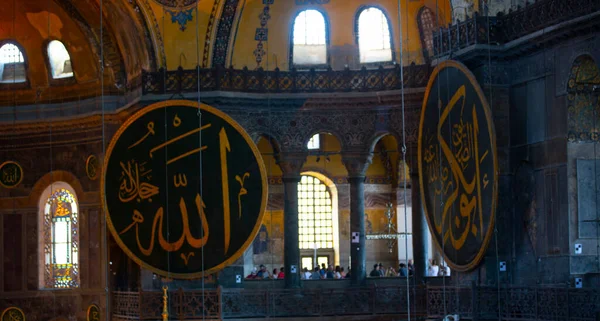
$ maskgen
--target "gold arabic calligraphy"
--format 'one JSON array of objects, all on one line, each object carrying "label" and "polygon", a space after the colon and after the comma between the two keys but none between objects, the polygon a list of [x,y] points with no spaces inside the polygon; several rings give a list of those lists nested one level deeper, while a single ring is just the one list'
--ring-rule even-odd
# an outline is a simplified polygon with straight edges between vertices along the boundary
[{"label": "gold arabic calligraphy", "polygon": [[[454,94],[448,103],[443,109],[437,128],[437,137],[430,135],[425,137],[424,163],[426,164],[427,182],[433,186],[434,194],[442,197],[444,201],[441,205],[441,214],[436,213],[437,207],[432,207],[436,232],[443,237],[443,243],[449,241],[454,249],[460,249],[464,246],[470,231],[474,237],[483,237],[485,231],[483,225],[482,192],[489,184],[488,174],[484,173],[482,177],[480,165],[488,154],[489,150],[481,154],[479,148],[479,125],[476,105],[470,110],[470,123],[466,115],[469,111],[465,110],[466,96],[466,89],[463,84]],[[460,117],[451,127],[450,141],[443,135],[448,129],[446,121],[450,121],[450,113],[456,108],[460,108]],[[458,201],[458,215],[453,212],[456,201]],[[468,170],[470,166],[474,166],[474,170]],[[446,162],[442,161],[442,154]],[[483,179],[483,187],[481,183]]]},{"label": "gold arabic calligraphy", "polygon": [[[139,226],[145,222],[144,214],[137,209],[133,210],[132,223],[120,231],[119,235],[124,234],[135,227],[137,245],[140,252],[147,256],[152,254],[158,233],[158,243],[162,249],[168,252],[180,251],[185,243],[195,249],[200,249],[208,242],[210,229],[205,213],[206,206],[201,195],[197,193],[195,199],[195,204],[201,223],[201,233],[199,237],[194,236],[190,230],[190,225],[188,211],[184,198],[180,197],[179,206],[183,228],[182,233],[175,241],[171,242],[165,238],[165,233],[163,227],[165,212],[162,205],[153,216],[151,233],[148,244],[144,246],[140,237]],[[145,199],[151,202],[151,197],[159,194],[159,187],[150,183],[152,169],[145,171],[145,164],[133,160],[125,162],[120,162],[121,172],[119,195],[119,200],[123,203],[128,203],[137,198],[138,203]],[[219,132],[219,154],[220,158],[224,227],[224,244],[225,254],[227,254],[231,237],[231,229],[228,168],[227,156],[232,150],[225,128],[221,128]],[[210,128],[212,124],[208,124],[186,132],[153,147],[149,151],[148,156],[152,161],[154,152],[202,130]],[[240,183],[240,189],[238,195],[238,219],[241,218],[242,212],[241,196],[249,194],[244,187],[245,180],[251,175],[247,172],[242,175],[236,175],[235,179]],[[166,160],[166,166],[186,157],[207,150],[208,146],[201,146]],[[184,173],[173,174],[173,185],[177,188],[186,188],[188,184],[188,176]],[[155,135],[154,123],[150,121],[147,125],[148,132],[128,148],[133,148],[139,145],[151,135]],[[191,258],[195,256],[195,252],[181,252],[179,256],[187,267]],[[176,114],[171,125],[177,128],[182,124],[182,120]],[[147,239],[147,235],[142,235],[142,239]],[[140,182],[141,179],[146,181]]]}]

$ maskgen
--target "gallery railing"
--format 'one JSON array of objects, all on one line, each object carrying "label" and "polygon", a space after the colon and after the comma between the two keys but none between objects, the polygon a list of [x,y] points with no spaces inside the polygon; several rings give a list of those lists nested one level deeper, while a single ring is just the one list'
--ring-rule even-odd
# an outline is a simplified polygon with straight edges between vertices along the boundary
[{"label": "gallery railing", "polygon": [[[168,302],[169,320],[187,320],[210,319],[221,319],[221,289],[200,291],[185,291],[181,290],[168,292]],[[162,320],[163,304],[163,293],[158,291],[145,291],[141,292],[113,292],[111,300],[113,320]]]},{"label": "gallery railing", "polygon": [[[401,88],[400,65],[394,65],[386,68],[382,66],[376,69],[368,69],[352,70],[348,69],[340,70],[300,70],[282,71],[278,69],[272,71],[244,69],[223,68],[219,67],[207,69],[201,68],[185,70],[181,67],[176,70],[168,71],[161,69],[155,72],[143,72],[143,94],[180,94],[197,91],[200,84],[200,91],[226,91],[260,93],[299,93],[371,91],[393,90]],[[403,68],[404,80],[404,87],[411,88],[419,88],[426,87],[430,72],[430,66],[413,64]]]},{"label": "gallery railing", "polygon": [[439,318],[451,314],[459,314],[461,319],[482,320],[515,320],[548,321],[552,320],[561,321],[596,321],[600,314],[600,290],[594,289],[554,288],[536,287],[427,287],[427,315],[431,318]]},{"label": "gallery railing", "polygon": [[[203,295],[201,291],[179,291],[169,292],[169,320],[192,320],[202,318],[209,319],[295,316],[296,317],[345,315],[362,315],[385,314],[404,315],[408,313],[408,298],[406,286],[328,289],[248,289],[206,290]],[[112,301],[112,312],[113,320],[161,320],[162,304],[162,292],[145,292],[113,292]],[[411,315],[424,316],[424,305],[418,303],[426,302],[424,290],[413,288],[410,293],[411,305]]]},{"label": "gallery railing", "polygon": [[[236,289],[196,291],[177,291],[169,292],[169,319],[176,320],[250,318],[293,316],[298,317],[347,315],[375,315],[379,314],[404,315],[408,314],[408,298],[406,285],[384,287],[344,288],[332,289],[300,289],[296,290],[282,289]],[[549,288],[543,287],[435,287],[410,287],[411,315],[417,318],[441,318],[446,315],[457,314],[463,319],[480,320],[585,321],[596,321],[600,314],[600,289]],[[112,301],[112,312],[113,320],[161,320],[162,304],[162,292],[113,292]]]},{"label": "gallery railing", "polygon": [[510,10],[507,14],[501,13],[494,17],[481,16],[476,13],[470,18],[434,32],[433,40],[434,46],[434,58],[448,55],[450,52],[459,50],[475,44],[503,44],[550,26],[595,12],[600,10],[600,1],[596,0],[537,0],[515,10]]}]

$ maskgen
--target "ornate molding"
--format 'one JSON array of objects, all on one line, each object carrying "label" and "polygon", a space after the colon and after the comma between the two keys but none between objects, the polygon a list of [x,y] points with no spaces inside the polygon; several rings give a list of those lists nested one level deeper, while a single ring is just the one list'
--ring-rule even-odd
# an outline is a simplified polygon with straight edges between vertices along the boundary
[{"label": "ornate molding", "polygon": [[342,154],[342,161],[346,168],[348,172],[348,176],[351,180],[351,178],[362,178],[366,177],[366,171],[372,162],[373,153],[352,152],[347,152]]},{"label": "ornate molding", "polygon": [[281,169],[282,173],[282,179],[285,184],[288,180],[297,182],[300,178],[300,174],[307,157],[307,152],[285,152],[279,154],[275,156],[277,165],[278,164]]}]

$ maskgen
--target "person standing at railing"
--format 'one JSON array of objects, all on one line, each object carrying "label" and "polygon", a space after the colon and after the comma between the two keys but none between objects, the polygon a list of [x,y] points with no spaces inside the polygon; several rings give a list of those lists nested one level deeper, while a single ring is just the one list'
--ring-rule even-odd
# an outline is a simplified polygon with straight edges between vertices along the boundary
[{"label": "person standing at railing", "polygon": [[430,265],[428,269],[428,276],[431,277],[437,277],[439,273],[439,267],[435,259],[430,259],[429,264],[430,262]]},{"label": "person standing at railing", "polygon": [[401,277],[406,277],[409,272],[405,264],[404,263],[400,263],[398,272],[398,276]]},{"label": "person standing at railing", "polygon": [[322,279],[322,277],[318,266],[317,265],[314,269],[313,274],[312,272],[311,279],[314,280],[318,280]]},{"label": "person standing at railing", "polygon": [[370,277],[381,277],[381,275],[379,271],[379,265],[377,264],[375,264],[373,269],[370,273]]}]

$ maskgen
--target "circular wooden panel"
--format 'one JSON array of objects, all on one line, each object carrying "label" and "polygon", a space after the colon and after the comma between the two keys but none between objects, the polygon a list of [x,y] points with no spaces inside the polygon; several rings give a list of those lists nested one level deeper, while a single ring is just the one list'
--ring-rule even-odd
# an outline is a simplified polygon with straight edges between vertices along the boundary
[{"label": "circular wooden panel", "polygon": [[438,65],[433,72],[427,87],[420,120],[418,148],[418,165],[422,205],[435,243],[443,253],[445,259],[452,268],[459,271],[470,270],[478,265],[486,250],[494,228],[498,188],[495,131],[490,109],[481,89],[471,72],[463,65],[454,61],[446,61]]},{"label": "circular wooden panel", "polygon": [[258,149],[247,133],[230,117],[211,107],[190,101],[174,100],[148,106],[134,115],[118,130],[107,149],[102,182],[108,227],[121,248],[138,264],[161,275],[179,278],[195,278],[218,271],[237,260],[251,243],[259,230],[266,206],[267,196],[266,170]]}]

